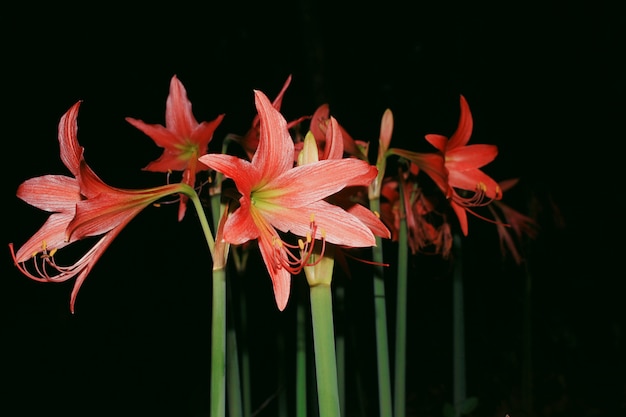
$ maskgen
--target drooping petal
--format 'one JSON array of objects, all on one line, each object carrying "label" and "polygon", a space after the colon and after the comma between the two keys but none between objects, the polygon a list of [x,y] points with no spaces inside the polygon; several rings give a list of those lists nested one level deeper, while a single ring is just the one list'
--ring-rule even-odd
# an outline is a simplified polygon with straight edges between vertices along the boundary
[{"label": "drooping petal", "polygon": [[240,200],[240,206],[231,214],[227,218],[223,234],[226,241],[232,244],[239,245],[243,244],[251,240],[257,239],[260,235],[262,230],[259,224],[258,225],[251,213],[249,197],[243,196]]},{"label": "drooping petal", "polygon": [[356,247],[365,247],[375,245],[375,239],[371,230],[355,216],[347,212],[341,208],[322,200],[310,204],[304,209],[292,209],[286,208],[274,211],[263,211],[263,216],[275,227],[284,232],[290,232],[298,236],[305,236],[311,231],[311,219],[313,218],[318,228],[316,238],[321,238],[323,231],[327,242],[342,245]]},{"label": "drooping petal", "polygon": [[457,217],[462,232],[464,236],[468,236],[468,225],[467,212],[465,207],[461,206],[450,199],[450,205]]},{"label": "drooping petal", "polygon": [[451,187],[475,192],[480,186],[481,189],[489,199],[497,199],[501,198],[501,191],[497,182],[480,170],[472,170],[468,171],[451,171],[448,180]]},{"label": "drooping petal", "polygon": [[74,241],[66,241],[66,231],[67,225],[74,216],[74,212],[67,212],[63,213],[55,213],[49,216],[40,229],[36,232],[20,247],[15,256],[16,263],[24,262],[46,249],[52,250],[63,248]]},{"label": "drooping petal", "polygon": [[258,242],[260,251],[265,264],[271,279],[276,303],[279,310],[282,311],[285,309],[289,299],[291,283],[291,273],[287,270],[277,265],[275,257],[277,256],[276,249],[272,241],[267,239],[266,237],[261,237]]}]

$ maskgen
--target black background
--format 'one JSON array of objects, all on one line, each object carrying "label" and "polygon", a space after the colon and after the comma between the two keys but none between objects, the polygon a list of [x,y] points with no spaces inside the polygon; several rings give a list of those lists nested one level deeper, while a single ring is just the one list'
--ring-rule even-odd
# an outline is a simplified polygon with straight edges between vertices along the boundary
[{"label": "black background", "polygon": [[[531,194],[543,201],[542,230],[532,254],[535,416],[615,415],[625,411],[625,315],[623,299],[624,208],[621,183],[625,79],[624,48],[625,9],[621,2],[535,2],[499,4],[464,2],[301,2],[235,2],[195,6],[178,2],[159,10],[155,4],[115,7],[108,4],[17,6],[2,14],[3,128],[4,161],[2,241],[20,246],[43,222],[46,216],[13,196],[18,185],[27,178],[50,173],[68,174],[58,157],[57,122],[76,100],[84,100],[79,117],[79,138],[89,164],[108,184],[128,188],[159,184],[164,177],[139,170],[161,153],[151,140],[123,121],[128,116],[162,124],[170,79],[175,73],[187,89],[197,120],[211,120],[223,112],[227,115],[215,134],[215,144],[228,133],[245,133],[254,114],[253,88],[275,97],[289,74],[294,76],[281,108],[287,120],[311,113],[320,103],[328,102],[335,117],[356,138],[376,142],[382,112],[389,107],[396,118],[392,145],[418,151],[431,150],[422,137],[427,133],[451,134],[457,125],[459,93],[470,103],[475,126],[471,142],[497,144],[500,156],[484,170],[497,179],[521,177],[520,191],[512,194],[515,206],[524,213]],[[69,314],[68,298],[73,283],[43,284],[29,281],[13,267],[8,248],[1,264],[2,414],[20,416],[47,415],[201,415],[207,408],[210,343],[210,260],[194,215],[177,224],[174,206],[143,211],[121,234],[95,267],[78,295],[76,315]],[[499,254],[495,229],[472,217],[467,240],[466,311],[468,394],[480,398],[476,416],[515,416],[519,374],[522,272]],[[441,404],[451,400],[450,279],[433,260],[419,258],[411,270],[407,388],[411,416],[441,415]],[[277,337],[292,334],[293,301],[284,313],[276,311],[267,275],[253,252],[251,276],[245,287],[250,296],[254,409],[278,391],[278,367],[290,356],[277,350]],[[376,415],[374,379],[372,325],[368,275],[351,279],[353,318],[362,336],[350,348],[359,361],[368,396],[367,415]],[[566,228],[555,223],[547,201],[557,204]],[[258,415],[276,415],[275,398]],[[294,280],[294,295],[302,288],[303,278]]]}]

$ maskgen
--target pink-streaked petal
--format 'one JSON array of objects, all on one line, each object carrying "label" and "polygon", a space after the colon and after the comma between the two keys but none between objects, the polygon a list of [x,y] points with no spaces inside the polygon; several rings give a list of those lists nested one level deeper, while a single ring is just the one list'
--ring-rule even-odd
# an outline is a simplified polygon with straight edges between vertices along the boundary
[{"label": "pink-streaked petal", "polygon": [[278,308],[281,312],[285,309],[289,299],[291,283],[291,273],[287,270],[281,267],[276,264],[276,249],[272,241],[265,238],[259,238],[259,248],[263,259],[271,279],[276,302]]},{"label": "pink-streaked petal", "polygon": [[60,157],[64,164],[75,177],[78,173],[79,167],[83,153],[83,149],[79,144],[77,138],[77,129],[78,131],[77,120],[78,112],[81,102],[81,101],[76,103],[64,114],[60,120],[58,128],[58,138],[60,146]]},{"label": "pink-streaked petal", "polygon": [[68,213],[55,213],[49,216],[43,226],[20,247],[16,254],[16,262],[23,262],[28,260],[35,254],[40,252],[44,249],[43,244],[49,250],[62,248],[72,242],[66,242],[66,227],[74,216],[73,212]]},{"label": "pink-streaked petal", "polygon": [[222,154],[208,154],[198,158],[199,161],[210,168],[221,173],[226,177],[234,180],[240,193],[248,196],[253,186],[258,183],[261,175],[256,167],[252,165],[249,161],[230,155]]},{"label": "pink-streaked petal", "polygon": [[206,154],[208,145],[212,139],[215,131],[224,118],[224,114],[221,114],[215,119],[209,122],[203,122],[198,125],[193,131],[190,136],[191,142],[197,144],[201,155]]},{"label": "pink-streaked petal", "polygon": [[445,154],[445,159],[446,167],[449,171],[460,170],[458,171],[479,168],[493,161],[496,157],[498,153],[498,149],[496,145],[480,144],[476,144],[454,149]]},{"label": "pink-streaked petal", "polygon": [[171,150],[166,148],[160,157],[156,160],[149,163],[143,170],[147,171],[156,172],[183,171],[186,169],[190,161],[188,159],[182,158],[180,152],[174,152]]},{"label": "pink-streaked petal", "polygon": [[342,133],[339,125],[334,117],[331,117],[326,136],[326,141],[323,154],[322,159],[342,159],[344,152],[344,141]]},{"label": "pink-streaked petal", "polygon": [[277,110],[280,111],[282,105],[282,101],[285,93],[286,91],[289,86],[292,79],[292,75],[290,74],[286,80],[281,90],[276,97],[272,103],[273,107]]},{"label": "pink-streaked petal", "polygon": [[170,83],[170,91],[166,103],[166,110],[165,117],[167,129],[173,132],[178,136],[182,138],[189,138],[198,124],[192,112],[192,104],[188,99],[186,89],[176,76],[173,76]]},{"label": "pink-streaked petal", "polygon": [[261,229],[252,216],[250,206],[249,198],[243,197],[240,200],[240,205],[227,219],[224,228],[224,240],[232,244],[240,245],[252,240],[259,238],[261,233]]},{"label": "pink-streaked petal", "polygon": [[[388,228],[384,224],[379,217],[368,208],[363,206],[360,204],[354,204],[346,209],[348,213],[352,214],[356,217],[362,222],[377,236],[384,238],[390,238],[391,234]],[[408,212],[407,215],[408,218]]]},{"label": "pink-streaked petal", "polygon": [[166,149],[175,147],[177,145],[183,144],[182,137],[178,135],[174,132],[159,124],[148,124],[140,120],[129,117],[126,117],[125,120],[151,138],[155,143],[158,146]]},{"label": "pink-streaked petal", "polygon": [[122,224],[126,224],[140,212],[147,205],[129,204],[129,197],[121,194],[102,194],[92,198],[78,202],[76,210],[76,215],[69,224],[66,232],[68,237],[75,239],[80,239],[91,236],[96,236],[105,233]]},{"label": "pink-streaked petal", "polygon": [[[335,193],[348,186],[367,185],[377,176],[377,169],[364,161],[353,158],[347,158],[338,160],[325,160],[314,163],[296,167],[286,172],[258,191],[270,195],[273,204],[284,207],[301,207],[315,201],[323,199]],[[338,173],[333,175],[330,173]]]},{"label": "pink-streaked petal", "polygon": [[50,212],[74,211],[76,202],[80,201],[81,197],[78,181],[74,178],[58,175],[44,175],[46,176],[37,177],[26,180],[18,187],[17,196],[27,203],[42,210]]},{"label": "pink-streaked petal", "polygon": [[326,135],[327,125],[329,118],[329,108],[328,104],[322,104],[317,108],[312,117],[310,125],[310,130],[313,134],[315,138],[318,143],[323,143],[326,139]]},{"label": "pink-streaked petal", "polygon": [[371,230],[355,216],[336,206],[324,201],[319,201],[309,205],[305,208],[295,209],[284,209],[273,211],[263,211],[263,215],[274,227],[284,232],[290,232],[298,236],[305,237],[310,231],[311,215],[318,227],[316,238],[320,238],[323,231],[328,242],[340,245],[356,247],[367,247],[375,245],[375,239]]},{"label": "pink-streaked petal", "polygon": [[466,145],[470,139],[473,128],[473,121],[469,106],[464,96],[460,95],[460,116],[458,125],[456,131],[450,138],[447,145],[447,149],[454,149]]},{"label": "pink-streaked petal", "polygon": [[294,146],[293,141],[288,131],[284,117],[272,105],[267,97],[261,91],[255,90],[255,101],[260,121],[260,136],[258,148],[253,157],[252,163],[263,175],[262,183],[274,178],[293,167],[294,161]]},{"label": "pink-streaked petal", "polygon": [[80,169],[77,178],[79,182],[81,193],[88,198],[94,197],[102,193],[108,193],[117,190],[103,182],[87,164],[83,159],[80,165]]}]

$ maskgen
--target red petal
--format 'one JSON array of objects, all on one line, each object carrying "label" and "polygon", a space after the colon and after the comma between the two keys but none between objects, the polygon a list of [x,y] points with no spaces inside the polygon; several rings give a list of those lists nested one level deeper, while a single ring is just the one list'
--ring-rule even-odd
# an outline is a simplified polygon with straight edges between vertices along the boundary
[{"label": "red petal", "polygon": [[466,145],[469,140],[470,139],[473,127],[473,121],[469,106],[465,98],[461,94],[460,99],[460,113],[459,122],[456,131],[449,139],[447,147],[448,150]]},{"label": "red petal", "polygon": [[173,132],[178,136],[183,138],[187,138],[191,137],[193,131],[198,124],[192,112],[192,103],[188,100],[186,91],[182,83],[178,80],[176,76],[173,76],[170,83],[170,91],[166,103],[166,112],[165,116],[167,129]]}]

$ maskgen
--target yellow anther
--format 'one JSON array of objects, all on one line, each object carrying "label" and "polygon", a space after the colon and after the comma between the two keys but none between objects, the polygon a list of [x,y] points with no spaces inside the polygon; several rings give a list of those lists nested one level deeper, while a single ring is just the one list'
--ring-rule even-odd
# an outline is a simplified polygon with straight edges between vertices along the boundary
[{"label": "yellow anther", "polygon": [[304,243],[302,239],[298,239],[298,245],[300,249],[300,250],[304,250],[305,245],[304,244]]},{"label": "yellow anther", "polygon": [[321,229],[320,234],[321,232],[321,238],[324,239],[325,239],[325,237],[326,233],[324,229]]},{"label": "yellow anther", "polygon": [[312,237],[310,232],[307,232],[306,235],[306,239],[307,243],[311,243],[312,241]]},{"label": "yellow anther", "polygon": [[58,249],[59,248],[54,248],[49,254],[50,257],[53,257],[57,251]]},{"label": "yellow anther", "polygon": [[42,243],[42,250],[45,251],[47,250],[47,244],[46,240],[43,240]]},{"label": "yellow anther", "polygon": [[315,221],[315,214],[313,213],[311,213],[310,218],[310,223],[314,223]]},{"label": "yellow anther", "polygon": [[380,218],[380,213],[378,211],[374,211],[375,216],[378,218]]}]

